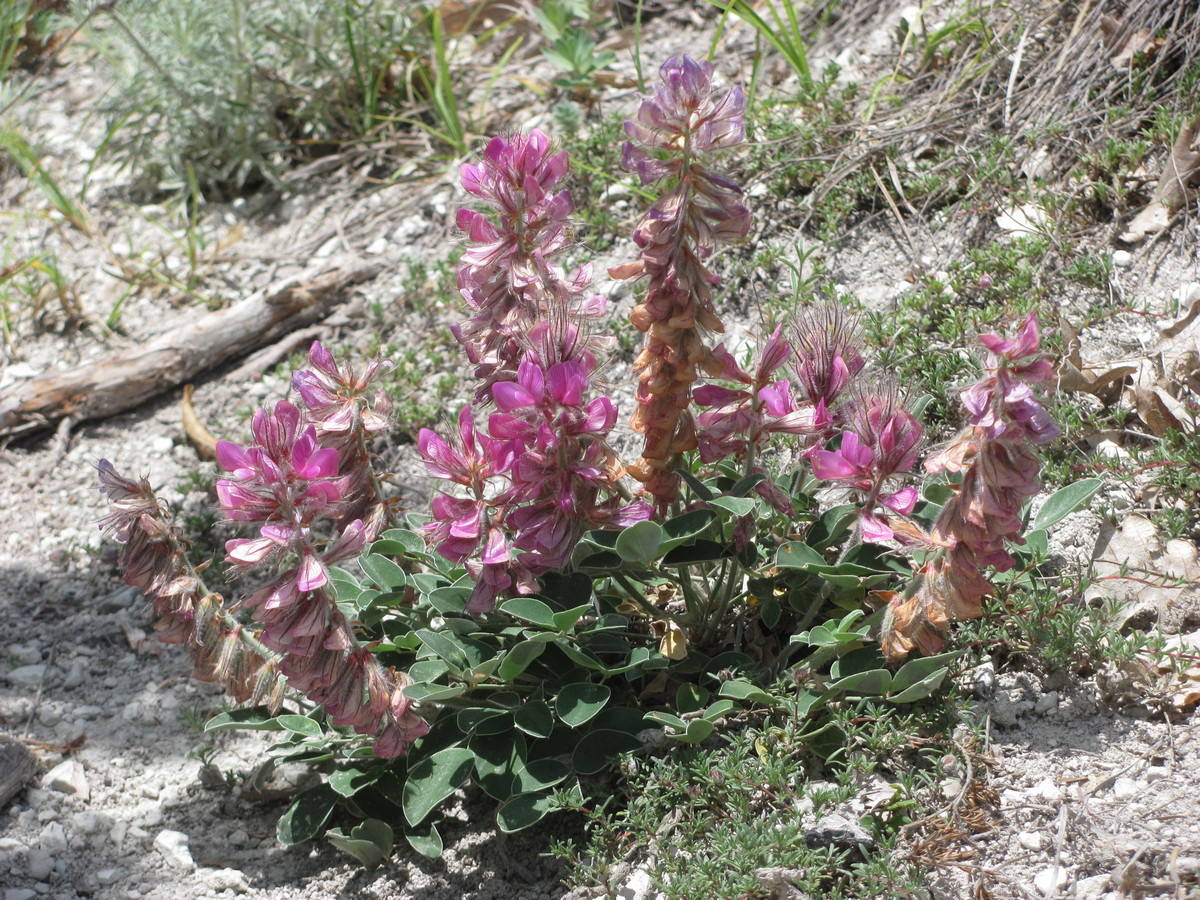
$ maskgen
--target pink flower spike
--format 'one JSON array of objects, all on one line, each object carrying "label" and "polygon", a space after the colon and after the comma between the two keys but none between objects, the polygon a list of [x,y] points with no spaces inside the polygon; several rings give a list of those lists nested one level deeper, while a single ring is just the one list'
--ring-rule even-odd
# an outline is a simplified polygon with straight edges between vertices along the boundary
[{"label": "pink flower spike", "polygon": [[1007,340],[994,333],[990,333],[979,336],[979,340],[990,350],[999,356],[1003,356],[1011,362],[1015,362],[1038,351],[1040,343],[1040,327],[1035,313],[1031,312],[1022,325],[1015,340]]},{"label": "pink flower spike", "polygon": [[771,334],[760,352],[760,358],[756,372],[756,380],[760,383],[767,380],[770,376],[788,361],[792,354],[792,346],[783,334],[783,328],[780,324]]}]

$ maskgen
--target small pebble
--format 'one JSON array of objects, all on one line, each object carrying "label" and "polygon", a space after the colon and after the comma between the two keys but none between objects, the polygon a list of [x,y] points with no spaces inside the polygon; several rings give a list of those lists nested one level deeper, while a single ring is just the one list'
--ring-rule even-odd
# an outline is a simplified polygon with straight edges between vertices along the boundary
[{"label": "small pebble", "polygon": [[85,774],[84,767],[76,760],[66,760],[50,770],[42,780],[43,787],[62,793],[76,796],[85,801],[90,800],[90,787]]},{"label": "small pebble", "polygon": [[97,882],[101,886],[109,886],[120,880],[122,876],[122,870],[115,868],[99,869],[95,874]]},{"label": "small pebble", "polygon": [[63,852],[69,848],[65,830],[60,822],[50,822],[39,834],[39,844],[41,848],[51,853]]},{"label": "small pebble", "polygon": [[1062,800],[1062,791],[1051,779],[1047,778],[1038,783],[1036,786],[1029,791],[1029,795],[1046,804],[1056,804]]},{"label": "small pebble", "polygon": [[1115,799],[1120,800],[1129,800],[1139,795],[1146,788],[1145,784],[1128,777],[1119,777],[1114,784],[1112,788],[1112,794]]},{"label": "small pebble", "polygon": [[163,857],[169,865],[180,870],[189,871],[195,870],[196,865],[190,853],[188,836],[180,832],[167,829],[160,832],[154,839],[154,847]]},{"label": "small pebble", "polygon": [[1125,250],[1118,250],[1113,252],[1112,257],[1112,262],[1114,266],[1121,268],[1127,268],[1132,265],[1133,259],[1132,253]]},{"label": "small pebble", "polygon": [[1059,701],[1059,695],[1057,691],[1049,691],[1037,700],[1034,707],[1035,712],[1043,715],[1057,709]]},{"label": "small pebble", "polygon": [[1043,835],[1037,832],[1022,831],[1018,833],[1017,838],[1018,844],[1023,848],[1030,851],[1038,851],[1042,849],[1043,843]]},{"label": "small pebble", "polygon": [[34,665],[40,663],[42,659],[42,650],[35,644],[19,644],[10,646],[7,651],[7,656],[11,664],[15,666],[21,666]]},{"label": "small pebble", "polygon": [[1050,895],[1054,891],[1066,884],[1068,876],[1064,867],[1054,866],[1037,874],[1034,878],[1034,884],[1037,891],[1044,896]]},{"label": "small pebble", "polygon": [[11,685],[28,690],[35,690],[42,684],[46,671],[46,664],[23,665],[13,669],[3,676]]},{"label": "small pebble", "polygon": [[42,848],[34,848],[29,851],[26,861],[25,869],[27,876],[39,881],[48,878],[54,869],[55,861],[49,852]]}]

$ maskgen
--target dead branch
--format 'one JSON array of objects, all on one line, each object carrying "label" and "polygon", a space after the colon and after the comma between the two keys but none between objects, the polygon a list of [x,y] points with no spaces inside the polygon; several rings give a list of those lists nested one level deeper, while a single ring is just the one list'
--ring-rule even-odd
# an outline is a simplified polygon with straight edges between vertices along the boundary
[{"label": "dead branch", "polygon": [[354,259],[337,264],[333,262],[258,292],[240,303],[176,328],[144,344],[103,361],[66,372],[53,372],[13,385],[0,392],[0,438],[39,430],[68,415],[78,421],[106,417],[131,408],[160,393],[181,384],[206,370],[238,358],[329,315],[346,287],[373,278],[381,268],[380,263]]}]

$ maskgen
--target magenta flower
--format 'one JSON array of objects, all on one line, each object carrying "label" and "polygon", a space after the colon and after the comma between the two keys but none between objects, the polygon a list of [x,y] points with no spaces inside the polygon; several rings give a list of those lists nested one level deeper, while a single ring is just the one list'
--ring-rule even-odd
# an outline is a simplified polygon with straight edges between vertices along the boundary
[{"label": "magenta flower", "polygon": [[796,373],[810,403],[823,402],[826,408],[833,410],[842,394],[851,384],[853,379],[866,365],[859,349],[861,341],[855,321],[848,318],[838,305],[823,305],[809,310],[797,323],[794,330],[795,360]]},{"label": "magenta flower", "polygon": [[418,436],[418,450],[425,462],[426,469],[433,477],[448,480],[461,485],[479,488],[491,477],[504,473],[512,466],[514,449],[507,442],[495,440],[486,435],[477,435],[469,403],[459,411],[459,440],[454,447],[430,429],[421,429]]},{"label": "magenta flower", "polygon": [[391,367],[392,362],[378,358],[372,360],[360,375],[351,364],[339,365],[330,352],[315,340],[310,348],[309,357],[311,369],[294,371],[291,385],[300,395],[308,411],[308,419],[314,426],[318,436],[347,434],[358,427],[369,434],[386,429],[392,407],[390,399],[380,386],[369,399],[368,392],[371,384],[384,369]]},{"label": "magenta flower", "polygon": [[809,455],[814,477],[840,483],[864,495],[860,518],[864,540],[883,541],[893,538],[894,533],[885,516],[878,514],[876,504],[905,517],[912,512],[918,497],[916,488],[908,487],[893,491],[886,490],[887,480],[910,471],[915,462],[922,438],[921,425],[904,407],[897,389],[888,387],[860,395],[852,401],[848,418],[852,429],[843,433],[839,451],[814,449]]}]

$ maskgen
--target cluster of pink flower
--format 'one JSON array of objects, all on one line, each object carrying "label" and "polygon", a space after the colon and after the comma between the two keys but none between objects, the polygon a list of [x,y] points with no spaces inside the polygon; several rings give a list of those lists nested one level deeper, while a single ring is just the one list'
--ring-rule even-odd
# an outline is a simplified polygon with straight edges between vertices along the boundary
[{"label": "cluster of pink flower", "polygon": [[[529,347],[529,334],[538,323],[564,314],[577,321],[602,316],[607,300],[601,295],[586,295],[591,281],[590,264],[569,275],[553,260],[567,248],[574,205],[569,191],[557,187],[570,168],[566,151],[551,155],[548,136],[536,129],[529,134],[490,140],[479,164],[464,164],[460,178],[466,191],[479,199],[484,210],[460,209],[456,222],[471,244],[461,257],[457,286],[474,316],[451,329],[474,366],[479,381],[474,400],[488,403],[492,382],[511,379]],[[588,349],[580,345],[572,350],[580,354]]]},{"label": "cluster of pink flower", "polygon": [[[273,564],[283,570],[242,601],[263,628],[259,640],[280,655],[278,666],[293,687],[324,706],[334,724],[375,736],[374,753],[387,757],[399,755],[412,740],[429,730],[404,693],[407,677],[381,667],[373,653],[358,644],[352,626],[329,591],[329,565],[359,555],[378,534],[387,517],[386,505],[375,497],[365,437],[386,427],[389,404],[383,391],[377,391],[371,404],[367,391],[382,364],[374,361],[360,377],[350,368],[342,369],[326,349],[315,342],[310,351],[311,369],[295,373],[293,383],[306,409],[281,400],[271,412],[257,409],[252,422],[253,444],[244,448],[226,441],[217,442],[217,463],[231,476],[216,483],[222,511],[233,521],[260,524],[258,537],[233,539],[226,543],[227,561],[237,569]],[[333,523],[334,537],[322,543],[314,534],[314,525]]]},{"label": "cluster of pink flower", "polygon": [[945,504],[929,535],[917,537],[935,553],[923,568],[912,596],[898,596],[891,599],[884,624],[883,647],[890,658],[902,658],[915,646],[928,655],[942,649],[949,622],[982,615],[981,601],[993,590],[983,571],[989,567],[1005,572],[1015,564],[1005,542],[1021,542],[1021,512],[1024,501],[1038,492],[1040,460],[1033,447],[1055,439],[1061,432],[1035,397],[1032,386],[1051,379],[1054,365],[1040,353],[1040,334],[1036,316],[1030,313],[1014,341],[991,333],[979,338],[989,352],[984,377],[960,394],[970,420],[957,437],[924,465],[929,472],[962,473],[962,481],[955,495]]},{"label": "cluster of pink flower", "polygon": [[[402,754],[410,742],[428,730],[403,691],[409,680],[401,673],[384,669],[370,650],[358,644],[352,625],[329,592],[329,565],[359,555],[387,520],[387,505],[376,496],[365,438],[386,427],[389,404],[381,390],[371,397],[368,389],[383,363],[373,362],[362,375],[338,363],[318,342],[310,350],[311,369],[295,373],[293,383],[306,408],[281,400],[272,411],[257,409],[252,420],[253,443],[245,448],[224,440],[216,443],[217,463],[229,476],[216,483],[221,508],[230,521],[258,524],[258,537],[227,540],[226,560],[235,571],[270,566],[278,573],[242,600],[260,627],[250,633],[221,607],[221,597],[203,591],[201,579],[191,569],[148,484],[121,478],[106,461],[100,464],[101,481],[114,509],[101,524],[123,546],[125,579],[149,593],[163,618],[162,639],[187,641],[195,647],[199,669],[233,682],[235,698],[276,690],[278,676],[327,711],[334,723],[374,737],[374,753],[388,758]],[[245,687],[256,668],[264,672],[255,691]],[[332,526],[332,537],[321,541],[314,532]]]},{"label": "cluster of pink flower", "polygon": [[503,592],[529,593],[537,589],[536,576],[564,565],[582,532],[601,523],[625,524],[649,517],[650,508],[640,502],[621,507],[616,487],[623,472],[605,440],[616,421],[616,407],[606,395],[589,399],[599,343],[586,332],[586,320],[603,311],[603,298],[581,299],[590,278],[586,267],[569,280],[552,257],[564,248],[573,205],[567,191],[550,192],[569,166],[564,152],[551,156],[545,134],[492,139],[479,166],[463,166],[463,186],[493,209],[493,219],[475,210],[462,210],[458,221],[472,243],[464,255],[458,283],[475,317],[454,331],[474,364],[480,381],[475,400],[495,404],[484,434],[477,433],[470,404],[460,411],[457,442],[451,444],[428,428],[421,431],[417,446],[431,475],[459,486],[453,493],[438,493],[433,502],[434,520],[424,527],[428,539],[446,559],[466,565],[475,585],[468,609],[475,614],[490,611]]}]

